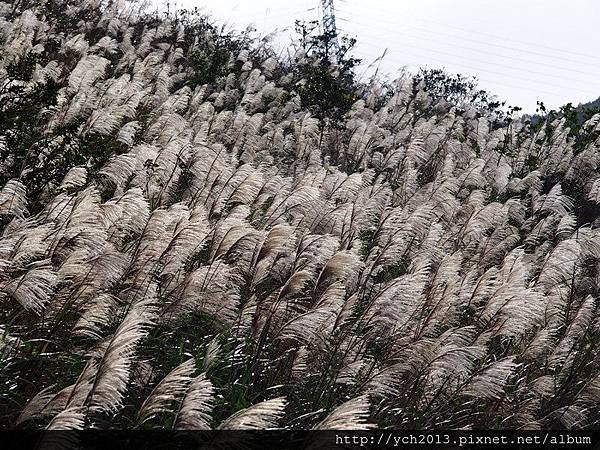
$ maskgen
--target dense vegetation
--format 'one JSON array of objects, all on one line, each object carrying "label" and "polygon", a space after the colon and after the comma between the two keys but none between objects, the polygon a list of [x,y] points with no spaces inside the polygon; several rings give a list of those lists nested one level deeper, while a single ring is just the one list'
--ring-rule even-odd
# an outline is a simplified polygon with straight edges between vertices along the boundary
[{"label": "dense vegetation", "polygon": [[332,54],[329,36],[318,36],[310,25],[299,26],[304,34],[290,59],[280,59],[262,41],[226,33],[192,12],[149,17],[130,4],[93,0],[22,0],[0,5],[0,422],[4,427],[73,428],[369,428],[592,428],[600,425],[600,317],[598,310],[600,247],[600,115],[594,114],[576,127],[568,112],[543,114],[537,122],[519,120],[466,80],[433,71],[387,83],[359,84],[354,77],[350,40]]}]

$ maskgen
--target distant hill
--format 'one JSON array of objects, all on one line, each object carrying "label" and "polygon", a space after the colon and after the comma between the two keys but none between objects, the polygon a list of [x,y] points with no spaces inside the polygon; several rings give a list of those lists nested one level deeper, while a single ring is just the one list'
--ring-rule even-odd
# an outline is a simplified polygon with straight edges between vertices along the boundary
[{"label": "distant hill", "polygon": [[[576,113],[576,125],[582,125],[588,118],[597,113],[600,112],[600,96],[598,99],[586,103],[580,104],[573,108],[572,112]],[[529,116],[532,124],[535,125],[543,116],[539,114],[536,114]],[[563,115],[560,109],[558,113],[559,117]],[[561,108],[561,109],[567,107],[565,106],[573,104],[569,103]]]},{"label": "distant hill", "polygon": [[595,100],[584,104],[581,104],[576,108],[581,109],[589,109],[593,108],[596,109],[600,108],[600,96],[599,98]]}]

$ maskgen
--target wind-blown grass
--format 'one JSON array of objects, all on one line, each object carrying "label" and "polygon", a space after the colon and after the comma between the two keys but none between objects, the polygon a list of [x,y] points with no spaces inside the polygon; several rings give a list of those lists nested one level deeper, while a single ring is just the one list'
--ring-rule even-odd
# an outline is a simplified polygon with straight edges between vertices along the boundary
[{"label": "wind-blown grass", "polygon": [[[144,16],[129,4],[50,0],[43,2],[0,3],[0,109],[10,121],[0,122],[0,233],[0,420],[3,426],[57,429],[102,428],[322,428],[595,428],[600,424],[600,321],[598,313],[600,234],[598,226],[600,144],[593,139],[576,149],[562,119],[554,118],[533,129],[518,121],[500,127],[486,113],[433,98],[408,76],[397,80],[386,94],[377,85],[363,86],[342,127],[324,127],[301,106],[290,66],[307,63],[301,51],[286,61],[251,39],[225,36],[203,19]],[[217,50],[219,68],[214,78],[194,67]],[[599,131],[599,115],[581,127],[588,132]],[[29,71],[14,72],[25,57],[33,61]],[[28,140],[13,138],[27,125]],[[32,107],[31,95],[48,94]]]}]

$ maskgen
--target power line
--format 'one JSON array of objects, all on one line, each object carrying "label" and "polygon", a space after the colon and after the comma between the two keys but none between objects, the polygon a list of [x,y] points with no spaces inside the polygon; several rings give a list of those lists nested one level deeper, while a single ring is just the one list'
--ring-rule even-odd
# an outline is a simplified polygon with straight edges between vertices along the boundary
[{"label": "power line", "polygon": [[[471,30],[446,24],[444,23],[428,20],[427,22],[435,23],[449,28],[469,33],[474,34],[484,35],[511,42],[518,43],[524,45],[533,46],[541,48],[545,48],[554,51],[585,57],[599,61],[600,61],[600,57],[570,50],[561,49],[553,47],[538,43],[529,43],[524,41],[508,38],[490,33],[486,32]],[[422,22],[426,22],[425,20],[416,18],[417,21]]]},{"label": "power line", "polygon": [[[491,61],[493,58],[488,61],[467,57],[463,55],[437,50],[432,48],[414,45],[406,42],[402,42],[402,47],[411,47],[420,50],[436,53],[477,63],[499,67],[504,69],[515,70],[536,75],[540,75],[561,80],[565,80],[565,76],[561,76],[555,74],[526,69],[522,67],[515,68],[507,65]],[[591,83],[592,80],[573,79],[568,81],[580,83]],[[373,42],[361,38],[362,42]],[[412,36],[408,37],[412,39]]]},{"label": "power line", "polygon": [[[532,88],[527,86],[528,81],[520,85],[511,84],[506,82],[489,79],[478,75],[476,78],[479,83],[486,84],[503,86],[522,91],[532,92]],[[440,67],[427,63],[423,64],[419,63],[414,60],[410,61],[410,55],[405,54],[403,57],[403,63],[397,63],[392,62],[391,64],[397,67],[406,67],[410,65],[417,67],[427,67],[438,68]],[[556,91],[552,92],[541,89],[536,85],[535,91],[538,93],[554,96],[556,95]],[[432,57],[427,59],[439,62],[444,68],[448,64],[446,61]]]},{"label": "power line", "polygon": [[[504,77],[509,77],[531,82],[537,85],[542,84],[549,87],[558,88],[565,90],[575,90],[589,95],[589,91],[576,88],[572,86],[567,87],[553,83],[521,77],[517,75],[496,72],[486,69],[482,69],[478,67],[468,66],[464,64],[455,62],[449,64],[459,65],[476,71],[480,71]],[[413,46],[411,47],[421,50],[433,52],[452,57],[458,57],[464,59],[469,59],[462,56],[421,47]],[[370,41],[368,39],[360,38],[358,45],[359,47],[366,42],[371,43],[373,47],[380,51],[383,47],[380,43],[374,44]],[[528,72],[536,75],[540,75],[557,78],[554,75],[525,69],[521,67],[518,70],[522,72]],[[495,65],[501,67],[508,67],[501,64],[493,63],[486,61],[474,60],[478,62]],[[576,80],[584,84],[587,81],[581,80]],[[348,21],[350,23],[360,24],[358,22]],[[412,45],[403,43],[404,46],[410,46]],[[449,63],[446,61],[441,61],[445,64]],[[587,83],[592,83],[590,79]]]},{"label": "power line", "polygon": [[[531,79],[513,75],[505,74],[498,72],[480,68],[465,64],[456,62],[448,63],[448,61],[439,58],[428,56],[427,59],[437,61],[445,65],[449,65],[460,66],[473,71],[478,72],[486,72],[490,74],[499,76],[504,77],[508,76],[513,79],[518,79],[532,84],[538,86],[541,84],[550,87],[557,87],[562,89],[566,89],[566,87]],[[583,93],[587,93],[589,92],[571,87],[569,89],[575,90],[579,91]],[[547,91],[545,92],[553,95],[556,93],[551,93]],[[373,47],[375,47],[374,43],[369,44]],[[536,90],[541,91],[536,86]],[[501,84],[500,82],[497,83]]]},{"label": "power line", "polygon": [[[475,43],[509,50],[553,59],[560,60],[583,65],[588,65],[589,63],[545,53],[498,44],[477,40],[471,39],[454,34],[438,33],[426,28],[404,24],[403,26],[421,31],[427,33],[440,35],[447,38],[450,37],[461,40]],[[395,27],[398,27],[398,23],[388,21],[380,17],[376,20],[380,22],[386,23]],[[379,10],[382,16],[386,16],[389,15],[385,10]],[[371,8],[370,6],[369,10],[373,12],[377,8]],[[353,20],[348,22],[351,23],[357,23]]]},{"label": "power line", "polygon": [[[501,58],[547,67],[552,69],[570,72],[592,77],[594,77],[594,81],[598,80],[600,76],[589,71],[584,71],[566,67],[562,67],[529,59],[522,58],[495,53],[493,55],[494,58]],[[448,43],[447,40],[436,39],[431,37],[425,38],[418,37],[421,39],[426,39],[437,44],[458,48],[490,56],[490,51],[483,50],[454,43]],[[367,26],[368,25],[358,22],[350,21],[343,18],[338,18],[338,19],[348,23],[352,23],[363,26]],[[407,31],[406,35],[410,38],[414,38],[414,36]],[[403,32],[399,27],[396,31]],[[543,75],[550,76],[549,74],[543,72]],[[385,31],[392,31],[386,28]]]}]

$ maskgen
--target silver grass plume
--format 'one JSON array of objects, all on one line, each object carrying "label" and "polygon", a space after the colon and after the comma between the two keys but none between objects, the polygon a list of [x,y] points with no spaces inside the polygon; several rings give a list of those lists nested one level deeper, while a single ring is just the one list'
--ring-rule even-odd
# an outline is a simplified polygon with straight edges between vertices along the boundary
[{"label": "silver grass plume", "polygon": [[92,411],[117,411],[121,404],[122,399],[125,392],[134,355],[135,347],[142,338],[151,324],[155,314],[154,307],[146,302],[140,302],[133,306],[113,335],[106,343],[106,347],[97,361],[97,370],[94,376],[94,380],[86,401]]},{"label": "silver grass plume", "polygon": [[284,410],[288,402],[284,397],[279,397],[259,403],[239,411],[224,421],[219,427],[219,429],[228,430],[249,430],[272,429],[277,428],[279,420],[283,417]]},{"label": "silver grass plume", "polygon": [[322,421],[314,428],[318,430],[367,430],[375,427],[374,425],[367,422],[370,406],[367,396],[360,396],[344,403],[336,408]]},{"label": "silver grass plume", "polygon": [[211,419],[210,415],[213,405],[214,388],[211,382],[206,377],[204,373],[192,380],[186,393],[182,401],[174,423],[174,429],[187,430],[207,430],[211,429],[210,423]]},{"label": "silver grass plume", "polygon": [[142,423],[152,418],[158,414],[171,411],[170,407],[173,402],[179,400],[187,391],[193,379],[192,376],[195,370],[194,360],[190,359],[176,367],[159,382],[152,391],[141,406],[137,414],[138,421]]}]

